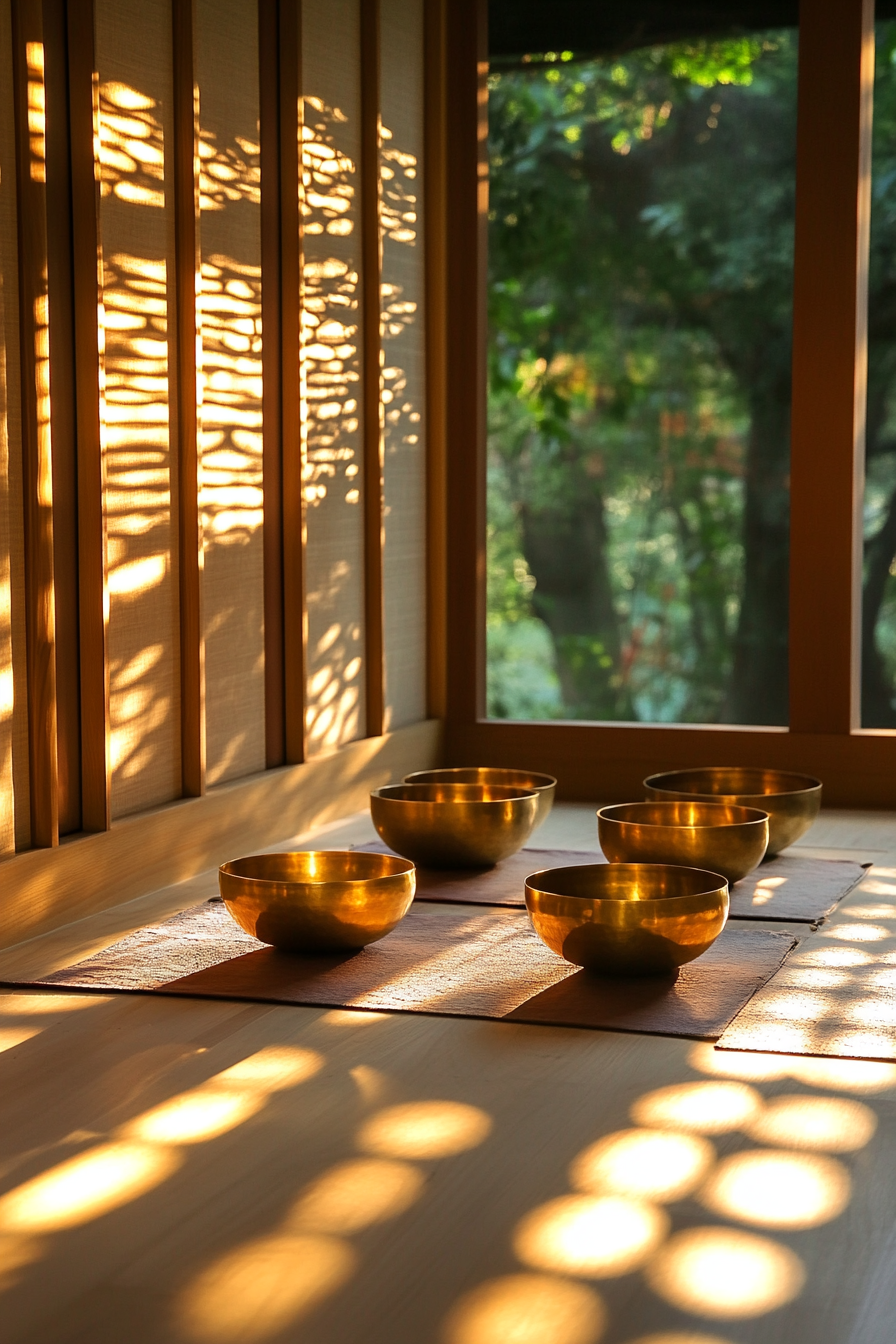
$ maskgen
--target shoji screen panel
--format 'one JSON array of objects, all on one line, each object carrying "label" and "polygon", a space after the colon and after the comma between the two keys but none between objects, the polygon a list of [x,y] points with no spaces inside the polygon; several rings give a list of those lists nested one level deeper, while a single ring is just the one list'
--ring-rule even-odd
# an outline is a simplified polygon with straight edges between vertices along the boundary
[{"label": "shoji screen panel", "polygon": [[200,493],[203,539],[202,607],[205,649],[207,784],[212,785],[265,767],[263,525],[260,173],[257,5],[243,0],[194,0],[194,54],[199,103],[202,395],[200,413]]},{"label": "shoji screen panel", "polygon": [[424,254],[423,249],[423,0],[380,0],[381,179],[380,222],[382,245],[381,320],[384,454],[383,458],[384,518],[383,587],[385,679],[384,730],[423,720],[426,714],[426,526]]},{"label": "shoji screen panel", "polygon": [[168,0],[96,0],[96,48],[100,91],[101,227],[104,265],[105,401],[103,417],[108,582],[112,792],[113,817],[178,797],[181,781],[179,630],[176,548],[174,357],[174,215],[171,182],[173,136],[172,19]]},{"label": "shoji screen panel", "polygon": [[360,200],[361,94],[360,0],[304,0],[302,7],[303,174],[304,300],[302,355],[306,425],[305,510],[307,541],[305,559],[307,653],[306,752],[311,757],[364,734],[364,541],[362,445],[361,246]]},{"label": "shoji screen panel", "polygon": [[[21,417],[17,263],[16,183],[11,27],[9,6],[0,6],[0,857],[13,853],[16,844],[25,845],[30,839],[27,701],[27,677],[25,661],[23,544],[21,508]],[[13,665],[13,643],[19,656]]]}]

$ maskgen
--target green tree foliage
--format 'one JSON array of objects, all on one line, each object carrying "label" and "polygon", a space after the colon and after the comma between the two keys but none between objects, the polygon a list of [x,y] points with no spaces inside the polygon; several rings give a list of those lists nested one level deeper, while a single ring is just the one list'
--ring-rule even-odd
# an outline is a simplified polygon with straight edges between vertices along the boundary
[{"label": "green tree foliage", "polygon": [[[797,34],[784,31],[725,41],[690,42],[636,51],[612,60],[574,61],[569,53],[493,72],[490,79],[489,708],[497,716],[785,723],[787,719],[787,599],[790,359]],[[864,722],[892,727],[896,652],[896,355],[896,24],[878,25],[871,255],[863,686]]]},{"label": "green tree foliage", "polygon": [[515,605],[491,606],[490,647],[498,655],[498,631],[539,620],[551,633],[560,713],[567,717],[786,722],[787,495],[796,53],[790,33],[762,37],[663,46],[612,60],[547,62],[493,74],[490,80],[490,550],[494,585],[516,586]]}]

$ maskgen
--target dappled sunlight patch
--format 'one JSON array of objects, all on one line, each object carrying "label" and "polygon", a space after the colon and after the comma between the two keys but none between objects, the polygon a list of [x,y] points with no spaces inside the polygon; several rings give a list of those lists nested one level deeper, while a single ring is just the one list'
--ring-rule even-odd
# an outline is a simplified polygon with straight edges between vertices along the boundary
[{"label": "dappled sunlight patch", "polygon": [[229,1091],[222,1089],[202,1088],[180,1094],[127,1123],[120,1131],[123,1137],[156,1144],[189,1144],[207,1141],[231,1130],[259,1111],[264,1106],[264,1097],[249,1091]]},{"label": "dappled sunlight patch", "polygon": [[778,1055],[737,1051],[719,1051],[710,1043],[698,1043],[688,1053],[688,1063],[691,1068],[707,1074],[750,1082],[779,1080],[789,1076],[788,1061]]},{"label": "dappled sunlight patch", "polygon": [[763,1227],[796,1230],[819,1226],[839,1216],[848,1204],[851,1192],[850,1175],[843,1165],[834,1159],[813,1154],[759,1150],[739,1153],[722,1161],[709,1179],[699,1198],[707,1208],[721,1216],[736,1219]]},{"label": "dappled sunlight patch", "polygon": [[462,1103],[447,1101],[424,1101],[397,1105],[376,1113],[362,1127],[358,1136],[358,1145],[362,1150],[379,1155],[413,1159],[441,1158],[455,1155],[480,1145],[492,1131],[492,1118],[479,1108]]},{"label": "dappled sunlight patch", "polygon": [[33,1016],[63,1013],[91,1007],[110,1001],[106,996],[54,993],[48,994],[14,993],[0,995],[0,1016]]},{"label": "dappled sunlight patch", "polygon": [[582,1195],[569,1195],[557,1198],[532,1211],[521,1220],[513,1234],[513,1247],[518,1259],[532,1268],[593,1278],[613,1277],[638,1269],[669,1232],[669,1221],[666,1214],[649,1203],[612,1196],[594,1198]]},{"label": "dappled sunlight patch", "polygon": [[79,1226],[122,1206],[159,1185],[179,1167],[181,1160],[177,1154],[164,1148],[130,1142],[113,1142],[78,1155],[22,1184],[0,1198],[0,1232],[49,1232]]},{"label": "dappled sunlight patch", "polygon": [[591,1194],[611,1194],[671,1203],[690,1194],[707,1172],[715,1159],[714,1149],[709,1142],[697,1136],[649,1129],[634,1129],[609,1135],[589,1147],[575,1158],[570,1168],[570,1182],[574,1189]]},{"label": "dappled sunlight patch", "polygon": [[37,1036],[44,1030],[43,1026],[21,1024],[13,1027],[0,1028],[0,1053],[3,1053]]},{"label": "dappled sunlight patch", "polygon": [[853,967],[866,965],[875,959],[871,954],[860,949],[832,946],[820,946],[797,952],[788,961],[788,967],[807,965],[838,967]]},{"label": "dappled sunlight patch", "polygon": [[723,1133],[740,1128],[761,1110],[763,1102],[760,1094],[745,1083],[733,1082],[703,1082],[672,1085],[647,1094],[633,1104],[630,1114],[635,1123],[648,1127],[677,1129],[704,1134]]},{"label": "dappled sunlight patch", "polygon": [[372,1025],[389,1019],[390,1014],[376,1011],[356,1011],[344,1009],[334,1009],[323,1014],[319,1020],[323,1025],[339,1027],[362,1027]]},{"label": "dappled sunlight patch", "polygon": [[350,1278],[358,1262],[352,1247],[337,1239],[323,1236],[275,1235],[254,1240],[225,1254],[205,1270],[185,1289],[176,1305],[176,1319],[187,1338],[211,1344],[238,1344],[268,1340],[314,1309]]},{"label": "dappled sunlight patch", "polygon": [[869,1107],[859,1102],[832,1098],[795,1095],[777,1097],[767,1103],[766,1109],[747,1127],[752,1138],[761,1142],[792,1148],[833,1152],[852,1152],[863,1148],[874,1135],[877,1125],[877,1117]]},{"label": "dappled sunlight patch", "polygon": [[788,1066],[792,1077],[809,1085],[862,1094],[876,1094],[896,1087],[896,1064],[869,1060],[809,1058],[789,1059]]},{"label": "dappled sunlight patch", "polygon": [[324,1067],[324,1057],[314,1050],[283,1045],[266,1047],[215,1075],[211,1082],[268,1092],[288,1089],[312,1077]]},{"label": "dappled sunlight patch", "polygon": [[788,1248],[773,1240],[726,1227],[697,1227],[677,1233],[657,1252],[647,1270],[647,1279],[654,1292],[673,1306],[696,1315],[716,1319],[751,1319],[782,1307],[800,1294],[805,1283],[805,1270],[799,1257]]},{"label": "dappled sunlight patch", "polygon": [[518,1274],[495,1279],[482,1284],[460,1300],[447,1319],[442,1337],[445,1344],[596,1344],[604,1329],[605,1311],[600,1298],[594,1291],[582,1285],[544,1275]]},{"label": "dappled sunlight patch", "polygon": [[875,942],[896,936],[896,929],[890,929],[878,924],[837,924],[820,930],[817,936],[845,941],[866,942]]},{"label": "dappled sunlight patch", "polygon": [[287,1226],[300,1230],[344,1234],[350,1234],[403,1213],[421,1196],[425,1186],[424,1176],[415,1166],[395,1160],[369,1158],[346,1161],[324,1173],[301,1194],[287,1217]]}]

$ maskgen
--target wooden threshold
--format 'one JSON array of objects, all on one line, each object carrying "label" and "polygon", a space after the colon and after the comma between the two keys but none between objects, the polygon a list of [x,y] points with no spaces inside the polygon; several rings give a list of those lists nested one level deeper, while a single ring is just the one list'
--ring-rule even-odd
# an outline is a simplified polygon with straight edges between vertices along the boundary
[{"label": "wooden threshold", "polygon": [[0,947],[11,946],[78,919],[193,876],[232,857],[366,808],[370,790],[401,779],[405,773],[439,764],[442,723],[428,720],[376,738],[365,738],[304,764],[275,769],[209,790],[202,797],[188,798],[114,822],[109,831],[75,837],[53,850],[35,849],[12,857],[2,864],[4,898],[0,912]]}]

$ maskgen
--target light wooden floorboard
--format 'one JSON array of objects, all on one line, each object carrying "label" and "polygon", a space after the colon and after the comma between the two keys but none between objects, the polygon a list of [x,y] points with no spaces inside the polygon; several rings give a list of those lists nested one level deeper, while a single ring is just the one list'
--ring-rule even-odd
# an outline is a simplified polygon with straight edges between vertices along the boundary
[{"label": "light wooden floorboard", "polygon": [[[770,1267],[801,1267],[806,1280],[789,1303],[759,1313],[755,1291],[729,1319],[698,1296],[694,1311],[680,1310],[652,1286],[650,1263],[597,1278],[577,1276],[561,1256],[549,1270],[526,1264],[514,1242],[520,1219],[571,1190],[568,1165],[588,1144],[632,1125],[631,1108],[656,1088],[713,1080],[713,1068],[750,1075],[756,1060],[717,1057],[688,1041],[393,1014],[369,1014],[121,996],[45,995],[19,991],[0,993],[0,1136],[0,1317],[4,1344],[506,1344],[630,1344],[660,1335],[656,1343],[737,1344],[892,1344],[896,1292],[896,1068],[774,1059],[780,1077],[748,1082],[760,1107],[781,1094],[856,1102],[872,1111],[877,1132],[854,1153],[838,1154],[819,1167],[797,1152],[793,1171],[805,1174],[822,1204],[840,1191],[841,1213],[799,1231],[776,1225],[802,1198],[776,1181],[751,1186],[752,1222],[741,1208],[719,1216],[690,1195],[665,1206],[672,1234],[707,1227],[708,1249],[723,1250],[720,1228],[762,1238]],[[506,1276],[536,1274],[546,1302],[577,1287],[601,1300],[605,1327],[564,1334],[559,1307],[537,1331],[513,1335],[508,1315],[470,1321],[463,1335],[445,1325],[465,1295]],[[3,952],[0,968],[58,965],[214,891],[213,873]],[[405,1119],[470,1122],[470,1146],[440,1158],[420,1154],[421,1130],[395,1131],[370,1166],[350,1171],[348,1202],[319,1190],[315,1206],[305,1197],[312,1182],[371,1152],[364,1125],[390,1106],[449,1104]],[[833,814],[812,833],[813,848],[874,849],[885,858],[877,872],[896,868],[895,820]],[[593,809],[559,807],[534,843],[591,848]],[[273,1047],[296,1077],[220,1076],[230,1067]],[[719,1158],[769,1145],[740,1127],[710,1137]],[[319,844],[357,843],[370,836],[366,817],[356,817],[316,838]],[[708,1285],[744,1287],[745,1269],[717,1260]],[[383,1218],[361,1227],[371,1191],[378,1192]],[[835,920],[869,897],[858,889]],[[525,1284],[514,1278],[506,1300],[513,1306]],[[798,1124],[777,1143],[798,1148]],[[153,1117],[147,1113],[180,1097],[180,1106]],[[94,1153],[94,1168],[63,1165]],[[397,1191],[387,1217],[389,1180]]]}]

